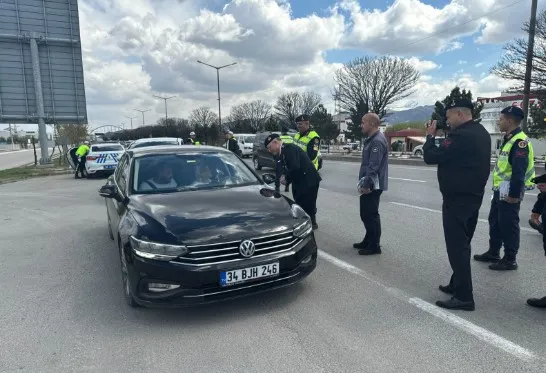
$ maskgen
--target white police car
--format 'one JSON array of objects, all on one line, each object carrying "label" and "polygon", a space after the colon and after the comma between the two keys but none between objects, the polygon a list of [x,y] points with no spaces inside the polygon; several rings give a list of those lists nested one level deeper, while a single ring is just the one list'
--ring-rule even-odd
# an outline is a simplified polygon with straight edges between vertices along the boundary
[{"label": "white police car", "polygon": [[[119,143],[98,143],[90,145],[90,152],[87,154],[85,166],[87,175],[90,176],[98,174],[110,174],[114,172],[117,166],[120,157],[125,151],[124,147]],[[77,159],[75,155],[78,147],[75,147],[70,149],[67,155],[67,159],[72,168],[75,170],[77,166]]]}]

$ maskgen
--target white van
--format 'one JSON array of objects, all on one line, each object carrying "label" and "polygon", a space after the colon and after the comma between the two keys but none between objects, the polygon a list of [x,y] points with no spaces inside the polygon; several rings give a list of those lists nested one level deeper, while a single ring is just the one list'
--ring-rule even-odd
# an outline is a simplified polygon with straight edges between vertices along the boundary
[{"label": "white van", "polygon": [[254,134],[234,134],[234,137],[237,141],[240,149],[242,153],[242,157],[250,157],[252,156],[254,140],[256,135]]}]

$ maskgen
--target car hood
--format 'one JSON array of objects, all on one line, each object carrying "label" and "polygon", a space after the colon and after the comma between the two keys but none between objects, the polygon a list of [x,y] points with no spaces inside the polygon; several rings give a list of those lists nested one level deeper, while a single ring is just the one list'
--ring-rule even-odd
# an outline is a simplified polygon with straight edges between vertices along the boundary
[{"label": "car hood", "polygon": [[[272,197],[270,189],[265,189],[261,186],[248,186],[244,187],[159,194],[133,195],[129,205],[129,210],[141,228],[144,235],[151,237],[160,235],[162,239],[172,240],[187,245],[193,245],[232,241],[285,231],[292,228],[296,224],[296,220],[292,217],[289,200],[283,196]],[[261,192],[263,189],[269,193]]]}]

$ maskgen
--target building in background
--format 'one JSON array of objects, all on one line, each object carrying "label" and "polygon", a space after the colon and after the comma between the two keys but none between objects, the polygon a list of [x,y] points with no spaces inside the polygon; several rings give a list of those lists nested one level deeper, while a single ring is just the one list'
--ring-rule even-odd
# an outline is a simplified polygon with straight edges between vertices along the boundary
[{"label": "building in background", "polygon": [[[498,154],[500,147],[502,144],[504,134],[498,130],[498,121],[500,117],[500,112],[506,107],[510,105],[519,107],[523,109],[523,95],[503,92],[499,97],[478,97],[476,100],[484,105],[480,115],[482,124],[491,135],[492,152]],[[535,155],[535,156],[543,158],[541,157],[546,154],[546,140],[531,138]],[[529,101],[529,108],[537,102],[537,96],[531,93]],[[533,119],[529,118],[530,122]]]}]

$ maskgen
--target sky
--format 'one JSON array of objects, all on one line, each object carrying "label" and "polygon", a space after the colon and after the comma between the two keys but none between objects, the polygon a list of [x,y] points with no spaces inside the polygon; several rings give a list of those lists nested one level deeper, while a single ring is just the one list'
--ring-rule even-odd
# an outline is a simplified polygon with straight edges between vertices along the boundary
[{"label": "sky", "polygon": [[[215,65],[237,64],[220,71],[222,117],[228,116],[231,106],[257,99],[273,104],[279,95],[291,91],[313,91],[320,94],[326,107],[332,112],[334,105],[331,95],[334,72],[355,57],[389,55],[407,59],[420,71],[421,76],[413,95],[391,107],[396,110],[422,105],[429,105],[446,96],[455,85],[471,90],[475,96],[496,96],[513,84],[490,74],[490,70],[503,55],[503,45],[517,37],[523,36],[521,26],[530,16],[531,0],[193,0],[79,0],[79,9],[88,115],[91,128],[107,125],[130,127],[128,116],[137,116],[133,120],[134,127],[142,124],[142,115],[134,109],[149,110],[145,115],[146,125],[165,116],[164,102],[152,96],[176,96],[168,101],[168,116],[188,117],[192,109],[207,105],[217,112],[216,70],[196,62],[200,60]],[[539,0],[539,13],[546,5],[546,0]]]}]

